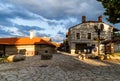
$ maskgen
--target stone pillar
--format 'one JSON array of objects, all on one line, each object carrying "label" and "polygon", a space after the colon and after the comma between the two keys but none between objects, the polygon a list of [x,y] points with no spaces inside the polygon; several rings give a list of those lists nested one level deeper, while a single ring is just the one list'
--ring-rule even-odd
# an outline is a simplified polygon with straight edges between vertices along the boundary
[{"label": "stone pillar", "polygon": [[104,51],[106,56],[107,54],[107,47],[106,49],[107,45],[105,42],[104,47]]},{"label": "stone pillar", "polygon": [[104,54],[104,45],[102,43],[100,46],[100,54]]},{"label": "stone pillar", "polygon": [[70,50],[71,54],[75,54],[75,43],[72,43],[70,47]]},{"label": "stone pillar", "polygon": [[92,55],[98,56],[98,45],[96,43],[95,46],[92,53],[94,54]]},{"label": "stone pillar", "polygon": [[111,43],[111,54],[114,54],[114,43]]}]

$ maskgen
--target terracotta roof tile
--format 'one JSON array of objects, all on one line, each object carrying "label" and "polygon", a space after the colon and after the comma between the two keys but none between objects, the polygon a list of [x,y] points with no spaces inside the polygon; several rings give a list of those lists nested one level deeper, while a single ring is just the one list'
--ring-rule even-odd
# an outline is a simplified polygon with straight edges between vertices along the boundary
[{"label": "terracotta roof tile", "polygon": [[56,45],[53,44],[49,41],[43,39],[39,37],[35,37],[31,39],[27,37],[22,37],[24,38],[0,38],[0,44],[14,45],[22,45],[35,44],[44,44],[54,46]]},{"label": "terracotta roof tile", "polygon": [[61,44],[56,42],[52,42],[52,44],[56,46],[57,48],[60,47]]},{"label": "terracotta roof tile", "polygon": [[47,41],[51,41],[51,38],[46,37],[42,37],[42,39]]}]

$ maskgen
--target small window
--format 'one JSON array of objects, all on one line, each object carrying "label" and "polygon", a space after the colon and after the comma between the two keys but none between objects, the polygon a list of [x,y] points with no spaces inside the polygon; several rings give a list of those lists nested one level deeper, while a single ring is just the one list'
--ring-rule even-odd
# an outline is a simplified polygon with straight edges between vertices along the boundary
[{"label": "small window", "polygon": [[45,50],[45,53],[48,53],[48,50]]},{"label": "small window", "polygon": [[88,33],[88,39],[91,39],[91,33]]},{"label": "small window", "polygon": [[76,33],[76,38],[79,39],[80,39],[80,33]]}]

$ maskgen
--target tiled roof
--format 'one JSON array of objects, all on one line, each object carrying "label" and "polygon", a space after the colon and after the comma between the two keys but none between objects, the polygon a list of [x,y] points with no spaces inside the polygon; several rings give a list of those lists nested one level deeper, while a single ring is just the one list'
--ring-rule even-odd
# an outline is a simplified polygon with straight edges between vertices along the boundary
[{"label": "tiled roof", "polygon": [[90,20],[88,21],[83,22],[85,23],[99,23],[101,21],[97,21]]},{"label": "tiled roof", "polygon": [[31,39],[28,37],[24,37],[22,38],[0,38],[0,44],[13,45],[22,45],[35,44],[43,44],[48,45],[55,46],[55,45],[51,43],[52,42],[46,40],[39,37],[35,37]]},{"label": "tiled roof", "polygon": [[51,41],[51,38],[46,37],[42,37],[43,40],[47,41]]},{"label": "tiled roof", "polygon": [[[116,28],[115,27],[108,24],[104,22],[100,22],[106,24],[113,28],[113,31],[120,31],[120,29]],[[85,21],[87,22],[83,22],[86,23],[99,23],[99,21]],[[79,25],[83,24],[84,23],[79,23],[81,24],[78,24],[69,28],[69,31],[72,27],[73,28]]]},{"label": "tiled roof", "polygon": [[52,42],[52,44],[56,46],[58,48],[59,48],[61,44],[56,42]]}]

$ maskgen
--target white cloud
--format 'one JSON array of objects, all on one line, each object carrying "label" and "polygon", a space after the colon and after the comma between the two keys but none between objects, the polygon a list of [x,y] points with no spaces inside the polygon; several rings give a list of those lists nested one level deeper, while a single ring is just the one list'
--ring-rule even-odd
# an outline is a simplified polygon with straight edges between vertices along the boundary
[{"label": "white cloud", "polygon": [[[39,17],[35,20],[26,20],[21,18],[9,19],[8,20],[15,24],[19,25],[30,26],[35,26],[46,29],[44,31],[42,30],[43,31],[37,30],[34,31],[41,33],[46,33],[51,35],[52,36],[56,36],[56,34],[60,31],[62,31],[66,33],[67,32],[66,25],[71,22],[73,22],[73,23],[77,21],[77,19],[73,18],[69,18],[65,20],[66,19],[60,20],[52,20],[44,18],[40,16],[37,16]],[[54,24],[49,24],[49,23],[53,23]]]},{"label": "white cloud", "polygon": [[64,37],[58,36],[54,36],[53,38],[52,36],[52,41],[54,41],[62,43],[64,39]]},{"label": "white cloud", "polygon": [[0,12],[5,13],[10,13],[13,12],[9,9],[13,8],[13,5],[9,4],[1,4],[0,2]]},{"label": "white cloud", "polygon": [[[9,36],[12,36],[10,35],[15,36],[25,36],[24,33],[23,33],[17,30],[19,29],[13,26],[14,27],[8,27],[0,25],[0,29],[10,34]],[[6,37],[8,36],[7,34]]]},{"label": "white cloud", "polygon": [[35,26],[39,26],[44,25],[42,26],[47,26],[46,23],[42,22],[38,20],[27,20],[20,18],[16,18],[14,19],[7,19],[9,20],[13,23],[20,25]]},{"label": "white cloud", "polygon": [[[65,19],[63,18],[62,20],[62,18],[58,20],[56,18],[54,19],[50,19],[46,18],[43,16],[33,12],[26,9],[26,11],[25,11],[28,15],[33,17],[35,19],[28,19],[30,20],[18,17],[12,18],[10,18],[6,19],[12,23],[19,25],[28,26],[35,26],[46,29],[44,31],[36,30],[34,31],[37,33],[46,34],[44,33],[49,34],[50,34],[52,38],[56,39],[57,40],[59,39],[57,38],[61,35],[56,34],[60,31],[64,32],[65,35],[68,30],[66,26],[70,23],[75,23],[77,20],[77,18],[71,17],[69,17]],[[50,2],[54,7],[59,6],[59,7],[62,6],[58,3],[60,5],[52,4],[53,3],[55,2],[51,1],[49,2],[48,0],[49,4]],[[30,4],[29,2],[27,3],[26,1],[24,2],[20,2],[19,4]],[[71,2],[67,3],[64,3],[63,6],[68,5],[73,3]],[[62,39],[66,37],[64,36],[59,38],[61,38],[61,40],[64,40]],[[33,5],[37,4],[39,3],[34,3],[33,1]],[[17,1],[19,2],[19,0],[15,0]],[[47,6],[49,7],[48,4]],[[51,23],[53,24],[48,24]],[[17,3],[15,3],[17,4],[19,3]],[[46,9],[48,9],[47,7]],[[64,10],[64,7],[63,8]]]},{"label": "white cloud", "polygon": [[83,14],[86,15],[92,13],[91,16],[93,15],[102,14],[104,10],[101,5],[100,3],[95,0],[88,0],[90,1],[86,0],[28,0],[30,1],[26,0],[10,0],[11,3],[16,5],[18,6],[22,6],[28,10],[32,12],[40,15],[44,17],[55,19],[56,18],[65,18],[70,16],[74,17],[76,14],[76,16],[83,15]]},{"label": "white cloud", "polygon": [[[104,9],[100,3],[95,0],[2,0],[0,3],[0,23],[2,23],[4,25],[4,29],[0,29],[6,32],[8,31],[9,32],[14,34],[12,35],[23,35],[24,37],[24,34],[19,27],[23,25],[26,29],[25,25],[30,27],[35,26],[46,29],[44,30],[35,30],[36,33],[52,37],[54,40],[58,41],[62,41],[65,37],[66,36],[61,36],[57,33],[59,32],[63,32],[65,35],[71,25],[75,25],[81,22],[81,17],[82,15],[86,15],[88,21],[88,19],[94,20],[92,19],[97,19],[98,16],[103,14],[104,10]],[[11,26],[11,24],[19,25],[20,26],[18,27]],[[5,21],[9,21],[7,22],[5,23]],[[10,26],[7,25],[9,24]],[[5,16],[4,14],[5,12]],[[23,27],[22,29],[24,29]]]}]

